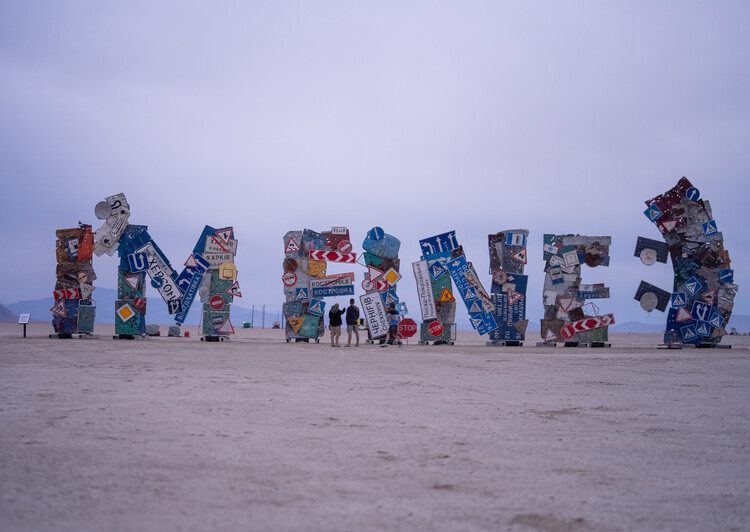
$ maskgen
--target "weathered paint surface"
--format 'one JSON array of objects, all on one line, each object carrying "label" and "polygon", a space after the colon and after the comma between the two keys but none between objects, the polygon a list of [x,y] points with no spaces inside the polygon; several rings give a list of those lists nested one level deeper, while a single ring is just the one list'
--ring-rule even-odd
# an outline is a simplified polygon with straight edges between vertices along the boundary
[{"label": "weathered paint surface", "polygon": [[700,192],[684,176],[670,190],[645,202],[648,207],[644,213],[652,221],[663,237],[672,260],[674,279],[672,305],[668,312],[664,338],[665,343],[716,345],[727,332],[726,328],[732,313],[734,300],[738,287],[734,282],[730,259],[708,201],[701,199]]},{"label": "weathered paint surface", "polygon": [[93,333],[96,306],[91,297],[94,290],[93,282],[96,278],[92,263],[92,229],[90,225],[81,224],[76,228],[56,230],[56,255],[57,260],[56,281],[53,293],[55,304],[51,309],[53,330],[58,334]]}]

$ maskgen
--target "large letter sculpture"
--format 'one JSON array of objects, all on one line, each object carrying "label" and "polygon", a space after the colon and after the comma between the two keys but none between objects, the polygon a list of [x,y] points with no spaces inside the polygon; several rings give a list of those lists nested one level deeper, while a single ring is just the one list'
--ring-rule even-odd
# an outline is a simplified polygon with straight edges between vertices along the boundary
[{"label": "large letter sculpture", "polygon": [[[664,338],[666,344],[684,344],[716,346],[726,332],[726,326],[732,312],[734,298],[738,287],[734,282],[728,251],[723,248],[723,237],[713,217],[709,203],[701,199],[699,191],[683,176],[672,189],[646,202],[647,208],[644,213],[657,227],[667,244],[674,268],[674,285]],[[656,261],[658,251],[651,249]]]},{"label": "large letter sculpture", "polygon": [[[112,255],[117,251],[120,259],[118,270],[118,298],[115,304],[115,334],[121,338],[129,338],[146,333],[146,273],[154,286],[167,304],[169,313],[174,315],[177,326],[183,323],[195,297],[200,291],[204,302],[203,332],[207,339],[221,339],[234,332],[229,317],[229,304],[233,295],[241,296],[236,279],[236,269],[233,263],[238,241],[233,239],[233,229],[229,227],[217,230],[206,226],[180,274],[173,268],[165,255],[149,234],[147,226],[128,224],[130,210],[125,195],[121,193],[107,198],[96,206],[95,213],[98,218],[106,220],[94,235],[94,252],[99,256],[105,253]],[[220,293],[222,304],[214,296]]]},{"label": "large letter sculpture", "polygon": [[63,229],[56,231],[57,278],[53,294],[54,300],[52,325],[59,338],[66,338],[75,333],[88,334],[93,333],[96,305],[90,298],[94,288],[92,283],[96,278],[92,264],[93,234],[90,225],[80,224],[79,228]]},{"label": "large letter sculpture", "polygon": [[601,284],[581,284],[581,263],[590,267],[609,266],[609,248],[612,237],[606,236],[555,235],[545,233],[543,246],[546,272],[543,293],[545,316],[541,321],[541,335],[544,342],[562,342],[574,344],[584,343],[593,346],[603,346],[608,339],[608,325],[614,324],[614,316],[610,314],[600,315],[594,304],[590,304],[594,309],[592,316],[584,313],[585,299],[609,298],[609,288]]},{"label": "large letter sculpture", "polygon": [[284,287],[285,301],[283,305],[283,314],[286,319],[285,330],[286,341],[294,340],[308,342],[311,338],[317,342],[324,332],[325,297],[348,296],[354,294],[354,272],[326,276],[327,262],[352,263],[356,262],[356,255],[352,250],[348,227],[333,227],[331,231],[319,233],[308,229],[301,231],[289,231],[284,237],[284,255],[282,280]]},{"label": "large letter sculpture", "polygon": [[364,263],[367,269],[362,286],[366,293],[359,297],[363,313],[371,339],[383,338],[388,333],[389,321],[387,314],[388,307],[393,303],[405,309],[396,292],[397,284],[402,277],[400,273],[400,261],[398,257],[401,242],[395,237],[386,233],[379,227],[373,227],[367,234],[363,242],[362,246],[365,251],[363,255]]},{"label": "large letter sculpture", "polygon": [[499,327],[490,333],[491,343],[503,343],[507,345],[519,345],[524,340],[528,322],[526,318],[526,296],[528,281],[528,276],[523,274],[527,259],[527,243],[529,231],[525,229],[516,229],[488,235],[488,243],[490,258],[490,273],[492,277],[491,295],[495,310],[493,314]]}]

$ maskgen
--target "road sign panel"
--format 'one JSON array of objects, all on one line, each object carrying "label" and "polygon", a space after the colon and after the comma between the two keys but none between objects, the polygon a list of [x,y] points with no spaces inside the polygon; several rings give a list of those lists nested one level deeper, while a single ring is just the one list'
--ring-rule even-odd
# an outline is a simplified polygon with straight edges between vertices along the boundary
[{"label": "road sign panel", "polygon": [[684,283],[683,288],[686,292],[692,296],[695,296],[704,286],[693,276]]},{"label": "road sign panel", "polygon": [[337,247],[338,251],[344,254],[351,254],[353,250],[353,246],[351,242],[348,240],[343,240],[339,242]]},{"label": "road sign panel", "polygon": [[671,297],[671,305],[673,308],[686,307],[686,298],[685,294],[681,293],[673,293]]},{"label": "road sign panel", "polygon": [[446,268],[439,262],[435,262],[430,266],[429,270],[431,275],[433,279],[439,279],[442,275],[446,273]]},{"label": "road sign panel", "polygon": [[356,254],[352,253],[342,253],[338,251],[310,250],[308,255],[310,259],[318,260],[322,260],[330,262],[352,263],[356,262]]},{"label": "road sign panel", "polygon": [[65,301],[62,299],[58,299],[50,310],[54,315],[62,317],[66,317],[66,312]]},{"label": "road sign panel", "polygon": [[700,192],[698,188],[694,187],[689,187],[685,193],[685,197],[690,200],[696,202],[700,199]]},{"label": "road sign panel", "polygon": [[436,318],[437,316],[430,278],[428,271],[428,264],[425,260],[412,263],[414,275],[417,286],[417,293],[423,320],[428,320]]},{"label": "road sign panel", "polygon": [[446,287],[444,287],[439,299],[441,301],[456,301],[450,290]]},{"label": "road sign panel", "polygon": [[678,307],[677,310],[675,321],[680,322],[691,320],[693,319],[693,315],[684,307]]},{"label": "road sign panel", "polygon": [[383,276],[388,282],[392,286],[397,284],[402,277],[394,268],[390,268]]},{"label": "road sign panel", "polygon": [[368,279],[371,281],[375,281],[375,280],[380,278],[385,272],[371,265],[367,265],[367,271]]},{"label": "road sign panel", "polygon": [[442,323],[438,321],[432,321],[428,326],[428,330],[429,334],[435,337],[441,336],[443,334],[444,328]]},{"label": "road sign panel", "polygon": [[696,343],[699,338],[695,329],[695,325],[691,324],[680,329],[683,341],[683,343]]},{"label": "road sign panel", "polygon": [[409,338],[415,335],[417,331],[417,323],[413,319],[409,318],[405,318],[398,324],[398,332],[401,337],[405,338]]},{"label": "road sign panel", "polygon": [[135,311],[130,305],[126,303],[120,307],[116,311],[117,315],[119,316],[123,323],[125,323],[136,315]]},{"label": "road sign panel", "polygon": [[137,272],[144,271],[148,270],[148,258],[146,252],[135,252],[137,253],[132,253],[127,256],[129,267],[129,271],[133,272]]},{"label": "road sign panel", "polygon": [[228,242],[224,242],[220,237],[208,235],[207,237],[206,235],[203,253],[229,253],[236,256],[238,240],[232,239]]},{"label": "road sign panel", "polygon": [[656,205],[652,204],[643,212],[653,223],[663,215],[663,213]]},{"label": "road sign panel", "polygon": [[454,230],[449,232],[426,238],[419,241],[420,246],[424,255],[430,255],[442,252],[455,250],[458,246]]},{"label": "road sign panel", "polygon": [[216,329],[218,333],[225,334],[234,334],[235,332],[233,327],[229,318],[228,318]]},{"label": "road sign panel", "polygon": [[286,247],[285,248],[285,254],[292,253],[298,253],[300,252],[300,248],[299,244],[294,238],[290,238],[287,243]]},{"label": "road sign panel", "polygon": [[713,306],[715,302],[716,298],[717,290],[710,290],[712,291],[707,291],[700,294],[701,300],[710,306]]},{"label": "road sign panel", "polygon": [[399,299],[397,293],[393,288],[387,291],[380,294],[383,300],[384,305],[387,307],[392,304],[398,303]]},{"label": "road sign panel", "polygon": [[527,264],[527,249],[524,247],[522,248],[516,252],[511,254],[511,258],[512,258],[524,264]]},{"label": "road sign panel", "polygon": [[733,270],[731,269],[721,269],[719,275],[720,275],[720,279],[723,284],[726,284],[733,283]]},{"label": "road sign panel", "polygon": [[225,280],[235,280],[237,277],[237,269],[235,265],[231,262],[225,262],[220,265],[218,269],[219,273],[219,278]]},{"label": "road sign panel", "polygon": [[322,317],[324,313],[325,302],[321,300],[313,298],[310,302],[307,312],[310,314]]},{"label": "road sign panel", "polygon": [[713,311],[711,318],[709,319],[709,323],[714,327],[718,329],[722,326],[724,322],[724,318],[719,315],[718,313],[714,312]]},{"label": "road sign panel", "polygon": [[706,303],[701,301],[694,301],[691,314],[696,320],[703,321],[708,321],[712,313],[712,307]]},{"label": "road sign panel", "polygon": [[717,234],[718,230],[717,225],[715,220],[711,220],[702,224],[702,226],[705,236],[711,236]]},{"label": "road sign panel", "polygon": [[284,285],[287,286],[293,286],[296,284],[297,280],[297,275],[293,272],[292,271],[288,271],[283,274],[282,279]]},{"label": "road sign panel", "polygon": [[700,336],[704,337],[708,337],[710,335],[711,325],[708,321],[702,321],[698,320],[695,326],[696,333]]},{"label": "road sign panel", "polygon": [[525,247],[527,238],[526,234],[522,233],[509,232],[506,233],[506,237],[505,244],[511,246],[516,246]]},{"label": "road sign panel", "polygon": [[608,326],[614,324],[615,322],[613,314],[605,314],[607,315],[589,317],[575,322],[569,323],[563,326],[560,331],[561,336],[566,339],[572,338],[576,333],[584,331]]},{"label": "road sign panel", "polygon": [[233,227],[226,227],[228,228],[223,228],[216,230],[215,234],[218,240],[220,240],[224,245],[229,245],[232,239],[233,235]]},{"label": "road sign panel", "polygon": [[659,225],[662,229],[662,232],[667,233],[674,231],[677,226],[678,222],[677,220],[664,220],[660,222],[659,221]]},{"label": "road sign panel", "polygon": [[309,299],[309,295],[308,288],[302,287],[304,288],[297,288],[295,291],[295,300],[300,301],[306,301]]},{"label": "road sign panel", "polygon": [[301,316],[299,317],[291,317],[287,318],[288,321],[290,325],[295,333],[299,332],[300,328],[305,320],[305,318]]},{"label": "road sign panel", "polygon": [[361,295],[360,300],[364,317],[371,334],[372,338],[377,338],[387,334],[389,327],[389,321],[385,311],[381,297],[376,291],[372,293]]},{"label": "road sign panel", "polygon": [[211,297],[209,301],[209,306],[214,310],[218,310],[216,311],[222,310],[225,304],[224,299],[221,295],[215,295]]},{"label": "road sign panel", "polygon": [[238,281],[234,281],[234,282],[226,291],[227,294],[238,297],[242,297],[239,284]]}]

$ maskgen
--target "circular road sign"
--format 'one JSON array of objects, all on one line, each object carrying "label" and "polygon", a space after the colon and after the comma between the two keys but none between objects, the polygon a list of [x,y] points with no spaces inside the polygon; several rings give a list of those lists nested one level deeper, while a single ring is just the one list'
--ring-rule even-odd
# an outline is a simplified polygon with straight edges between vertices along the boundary
[{"label": "circular road sign", "polygon": [[432,321],[428,326],[428,331],[431,335],[436,337],[442,335],[444,330],[442,323],[438,321]]},{"label": "circular road sign", "polygon": [[495,284],[499,285],[503,285],[507,283],[508,279],[508,275],[506,271],[502,270],[497,270],[493,273],[493,277],[492,279]]},{"label": "circular road sign", "polygon": [[413,319],[409,318],[405,318],[399,323],[398,327],[398,331],[399,335],[405,338],[410,338],[416,334],[417,328],[417,324]]},{"label": "circular road sign", "polygon": [[145,299],[140,297],[137,297],[133,299],[133,307],[137,310],[142,311],[145,307],[146,303]]},{"label": "circular road sign", "polygon": [[218,295],[215,295],[210,298],[209,303],[210,307],[214,310],[218,310],[217,311],[222,309],[224,305],[224,300],[222,296]]},{"label": "circular road sign", "polygon": [[338,245],[338,251],[342,253],[347,254],[351,253],[353,249],[353,247],[350,241],[348,240],[342,240]]},{"label": "circular road sign", "polygon": [[288,271],[283,274],[282,279],[284,285],[287,286],[291,286],[295,285],[297,281],[297,277],[295,273],[291,271]]}]

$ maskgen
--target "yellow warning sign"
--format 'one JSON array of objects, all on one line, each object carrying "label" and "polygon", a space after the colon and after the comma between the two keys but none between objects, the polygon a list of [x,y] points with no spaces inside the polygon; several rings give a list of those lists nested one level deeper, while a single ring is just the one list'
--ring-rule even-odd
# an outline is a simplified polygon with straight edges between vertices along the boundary
[{"label": "yellow warning sign", "polygon": [[455,299],[451,292],[449,291],[447,287],[444,287],[439,299],[441,300],[439,301],[455,301]]},{"label": "yellow warning sign", "polygon": [[292,328],[295,333],[299,332],[300,329],[306,318],[302,317],[289,317],[288,321]]}]

